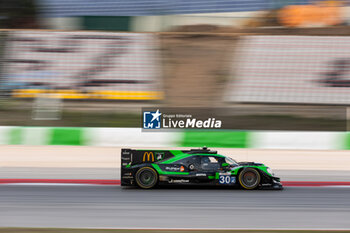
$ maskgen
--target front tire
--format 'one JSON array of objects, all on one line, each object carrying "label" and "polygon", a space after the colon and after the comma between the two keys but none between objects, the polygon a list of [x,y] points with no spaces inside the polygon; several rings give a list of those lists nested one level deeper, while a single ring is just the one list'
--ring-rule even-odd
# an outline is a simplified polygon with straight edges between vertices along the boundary
[{"label": "front tire", "polygon": [[149,167],[144,167],[140,169],[139,169],[136,174],[135,177],[136,182],[138,186],[144,189],[148,189],[152,188],[157,184],[158,180],[158,175],[156,171],[153,168]]},{"label": "front tire", "polygon": [[246,168],[242,170],[238,177],[240,185],[245,189],[251,190],[252,189],[256,189],[259,185],[261,180],[261,176],[259,172],[256,169],[252,168]]}]

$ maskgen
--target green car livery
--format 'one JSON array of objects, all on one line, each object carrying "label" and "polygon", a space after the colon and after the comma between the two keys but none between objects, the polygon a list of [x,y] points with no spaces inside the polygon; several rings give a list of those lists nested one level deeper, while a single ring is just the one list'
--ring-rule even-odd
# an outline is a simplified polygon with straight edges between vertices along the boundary
[{"label": "green car livery", "polygon": [[279,178],[275,177],[271,169],[263,164],[251,162],[237,162],[233,159],[219,154],[215,151],[204,147],[199,149],[181,150],[144,150],[122,149],[121,154],[121,186],[137,186],[146,189],[152,188],[158,185],[184,185],[217,186],[239,187],[245,189],[284,189]]}]

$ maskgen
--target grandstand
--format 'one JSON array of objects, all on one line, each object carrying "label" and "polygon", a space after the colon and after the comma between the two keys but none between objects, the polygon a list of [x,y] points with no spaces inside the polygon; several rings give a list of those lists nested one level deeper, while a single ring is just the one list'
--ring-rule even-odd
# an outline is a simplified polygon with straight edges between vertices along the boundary
[{"label": "grandstand", "polygon": [[[30,16],[39,22],[29,30],[13,29],[2,29],[0,40],[3,48],[0,53],[2,60],[0,75],[1,94],[12,108],[27,109],[31,108],[31,100],[37,98],[56,98],[64,100],[65,109],[83,109],[92,112],[96,112],[96,106],[102,106],[106,112],[114,112],[116,108],[123,109],[146,104],[152,105],[161,104],[172,106],[215,106],[230,107],[239,105],[242,113],[249,107],[250,114],[256,114],[250,110],[251,103],[261,106],[282,105],[349,105],[348,96],[348,39],[347,16],[339,13],[348,10],[347,2],[329,1],[320,1],[316,4],[310,1],[251,0],[247,1],[200,0],[194,1],[98,1],[81,1],[35,0],[36,14]],[[322,25],[313,24],[321,21],[309,15],[294,15],[298,20],[293,25],[281,24],[279,16],[280,9],[292,9],[288,6],[309,8],[311,6],[334,10],[334,15],[322,13]],[[38,29],[74,29],[73,31],[37,30]],[[302,25],[322,27],[303,30]],[[141,31],[164,31],[168,32],[141,33]],[[248,21],[256,19],[261,23],[255,24]],[[338,62],[342,61],[343,67],[339,71]],[[307,35],[323,35],[317,37]],[[140,32],[126,32],[136,30]]]}]

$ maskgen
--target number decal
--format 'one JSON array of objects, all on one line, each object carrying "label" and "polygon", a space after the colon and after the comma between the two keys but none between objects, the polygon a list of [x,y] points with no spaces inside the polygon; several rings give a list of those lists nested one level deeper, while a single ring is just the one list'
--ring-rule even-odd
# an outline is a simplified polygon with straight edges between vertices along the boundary
[{"label": "number decal", "polygon": [[222,184],[234,184],[236,181],[236,177],[233,177],[229,175],[220,175],[219,178],[219,183]]}]

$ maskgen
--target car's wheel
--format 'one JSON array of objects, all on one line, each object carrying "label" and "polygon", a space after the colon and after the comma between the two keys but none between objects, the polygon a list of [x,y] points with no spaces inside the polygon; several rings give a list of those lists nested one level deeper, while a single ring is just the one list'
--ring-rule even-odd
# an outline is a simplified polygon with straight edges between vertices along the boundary
[{"label": "car's wheel", "polygon": [[258,187],[260,183],[261,178],[260,174],[256,169],[252,168],[244,168],[240,173],[238,178],[239,180],[240,185],[245,189],[254,189]]},{"label": "car's wheel", "polygon": [[152,188],[157,184],[158,180],[158,175],[156,171],[153,168],[149,167],[144,167],[140,169],[139,169],[136,174],[135,177],[137,185],[142,188],[147,189]]}]

